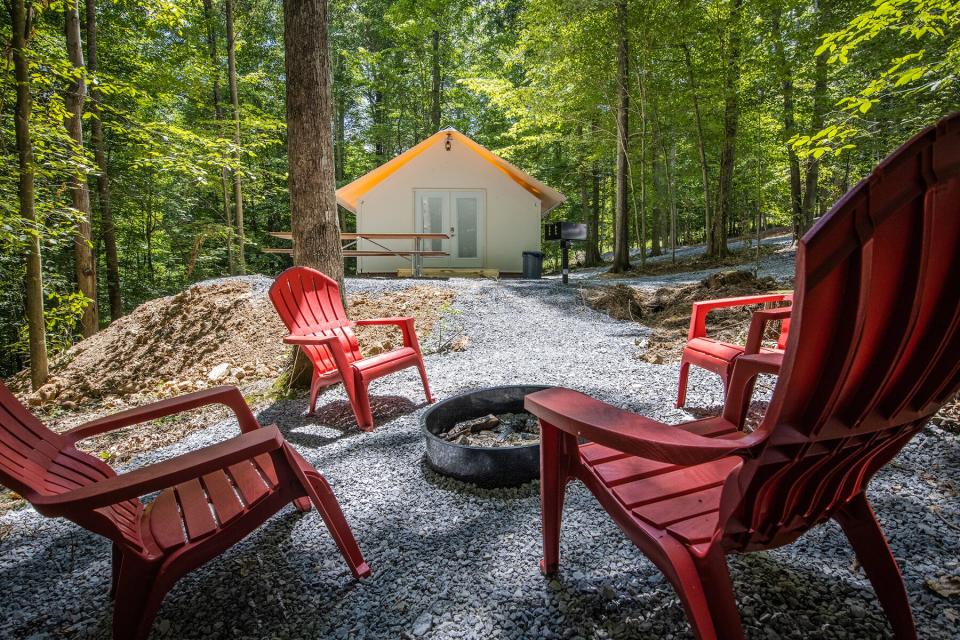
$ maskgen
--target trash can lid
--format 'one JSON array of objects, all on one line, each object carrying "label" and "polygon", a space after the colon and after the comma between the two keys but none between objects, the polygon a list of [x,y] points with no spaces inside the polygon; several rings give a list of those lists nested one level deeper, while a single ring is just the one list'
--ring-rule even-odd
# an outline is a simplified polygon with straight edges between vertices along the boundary
[{"label": "trash can lid", "polygon": [[545,254],[543,252],[535,251],[524,251],[521,253],[525,256],[529,255],[534,257],[543,258]]}]

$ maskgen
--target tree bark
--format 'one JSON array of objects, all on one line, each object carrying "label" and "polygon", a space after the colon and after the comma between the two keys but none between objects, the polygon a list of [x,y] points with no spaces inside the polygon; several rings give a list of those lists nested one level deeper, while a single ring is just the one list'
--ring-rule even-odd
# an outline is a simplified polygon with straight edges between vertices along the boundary
[{"label": "tree bark", "polygon": [[294,263],[316,268],[339,282],[343,293],[343,264],[335,194],[334,159],[332,144],[332,105],[330,64],[328,46],[328,8],[326,0],[284,0],[285,69],[286,73],[286,111],[288,135],[288,168]]},{"label": "tree bark", "polygon": [[244,215],[241,174],[239,168],[241,162],[240,145],[240,120],[235,49],[235,38],[233,0],[225,0],[228,60],[228,74],[231,105],[231,116],[233,124],[233,136],[235,167],[233,171],[233,196],[235,213],[234,218],[236,226],[236,253],[237,271],[242,274],[246,272],[245,249]]},{"label": "tree bark", "polygon": [[736,150],[736,139],[739,115],[738,92],[738,85],[740,74],[740,17],[742,0],[733,0],[728,29],[729,36],[727,56],[727,67],[725,75],[724,93],[723,142],[721,156],[718,195],[718,205],[714,219],[713,243],[708,254],[723,258],[728,252],[727,241],[728,229],[733,203],[733,178]]},{"label": "tree bark", "polygon": [[698,149],[704,200],[704,219],[705,245],[710,248],[712,240],[712,225],[710,203],[709,173],[705,145],[705,136],[703,127],[698,94],[689,46],[684,42],[683,48],[694,109],[698,140]]},{"label": "tree bark", "polygon": [[615,5],[618,28],[617,69],[617,90],[618,100],[617,123],[617,141],[616,196],[614,233],[614,257],[610,272],[621,273],[630,269],[629,248],[628,179],[627,173],[629,169],[628,165],[627,150],[629,142],[628,119],[629,101],[627,0],[617,0]]},{"label": "tree bark", "polygon": [[[823,129],[825,117],[828,108],[827,95],[827,63],[826,56],[816,56],[815,67],[815,79],[810,131],[819,131]],[[811,156],[808,160],[801,211],[801,234],[806,232],[812,225],[817,206],[819,174],[819,160]],[[828,27],[827,20],[827,12],[829,7],[821,6],[828,4],[822,0],[817,5],[818,16],[817,25],[819,33],[825,33]]]},{"label": "tree bark", "polygon": [[[100,214],[100,234],[104,243],[107,272],[107,287],[111,321],[123,316],[115,226],[110,197],[109,176],[105,150],[105,140],[101,115],[100,101],[102,97],[95,85],[90,90],[91,102],[91,140],[98,169],[97,182],[98,203]],[[96,74],[98,66],[97,59],[97,31],[96,0],[86,0],[87,68],[91,74]]]},{"label": "tree bark", "polygon": [[[74,262],[77,284],[80,291],[89,301],[84,310],[81,319],[81,335],[86,338],[97,332],[99,325],[96,279],[96,267],[92,250],[91,209],[86,176],[75,172],[70,179],[70,188],[73,208],[77,211],[79,217],[74,237]],[[78,165],[82,162],[83,137],[82,116],[86,96],[85,67],[80,31],[78,0],[65,0],[64,7],[66,48],[70,62],[76,75],[65,96],[65,105],[68,114],[65,118],[65,126],[72,143],[71,154]]]},{"label": "tree bark", "polygon": [[440,50],[440,35],[438,29],[433,29],[432,34],[432,77],[431,100],[431,133],[435,132],[440,130],[441,120],[441,73]]},{"label": "tree bark", "polygon": [[[781,10],[778,4],[774,3],[776,8],[773,18],[774,44],[774,51],[780,76],[783,105],[782,119],[783,123],[783,134],[785,143],[791,139],[796,133],[792,70],[786,57],[781,20]],[[786,144],[787,149],[790,179],[790,199],[792,220],[795,238],[799,238],[802,232],[802,203],[800,165],[798,157],[791,144]]]},{"label": "tree bark", "polygon": [[40,238],[35,209],[34,174],[34,160],[30,127],[32,108],[31,82],[27,46],[27,38],[31,28],[24,0],[13,0],[9,5],[11,12],[12,44],[16,89],[15,127],[18,156],[18,190],[20,214],[29,230],[26,267],[26,305],[31,381],[34,390],[43,385],[49,376],[48,358],[46,348]]},{"label": "tree bark", "polygon": [[602,259],[600,249],[600,219],[602,210],[601,197],[601,176],[598,163],[594,160],[591,170],[592,191],[591,196],[591,210],[588,222],[588,232],[585,261],[586,266],[598,266],[602,264]]},{"label": "tree bark", "polygon": [[[213,78],[212,87],[214,114],[218,136],[221,132],[221,123],[223,119],[223,114],[221,106],[220,69],[217,48],[216,16],[212,4],[212,0],[203,0],[206,24],[208,51]],[[230,179],[227,167],[223,164],[220,169],[221,195],[224,222],[227,229],[227,247],[228,269],[230,274],[236,274],[236,266],[233,249],[233,222],[230,189]]]}]

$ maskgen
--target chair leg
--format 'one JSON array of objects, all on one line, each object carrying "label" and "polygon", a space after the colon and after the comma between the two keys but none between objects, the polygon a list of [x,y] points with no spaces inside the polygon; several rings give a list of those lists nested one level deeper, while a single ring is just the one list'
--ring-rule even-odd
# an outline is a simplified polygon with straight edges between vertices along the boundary
[{"label": "chair leg", "polygon": [[741,640],[745,637],[731,582],[725,557],[722,551],[713,551],[704,558],[695,558],[685,550],[679,550],[668,557],[677,577],[671,581],[683,604],[695,636],[699,640]]},{"label": "chair leg", "polygon": [[358,380],[355,386],[355,391],[356,397],[352,399],[353,409],[360,429],[364,431],[372,431],[374,426],[374,422],[369,401],[368,388],[368,382],[363,380]]},{"label": "chair leg", "polygon": [[293,499],[293,503],[298,512],[305,513],[309,512],[311,509],[311,503],[309,497],[302,497],[294,500]]},{"label": "chair leg", "polygon": [[320,385],[320,379],[316,369],[314,367],[311,381],[310,394],[310,405],[308,413],[309,416],[315,416],[316,406]]},{"label": "chair leg", "polygon": [[425,366],[421,357],[418,361],[417,365],[423,384],[425,392],[426,398],[428,404],[432,404],[434,400],[431,393],[425,368]]},{"label": "chair leg", "polygon": [[687,388],[690,363],[685,360],[681,360],[678,385],[677,401],[675,406],[678,408],[682,408],[685,404],[686,390]]},{"label": "chair leg", "polygon": [[355,538],[331,489],[325,478],[315,471],[311,470],[305,474],[309,485],[305,488],[318,510],[332,536],[337,547],[349,566],[354,577],[359,578],[368,577],[372,572],[364,559]]},{"label": "chair leg", "polygon": [[839,522],[876,592],[881,605],[891,624],[896,638],[900,640],[916,640],[917,635],[908,597],[899,569],[873,511],[865,495],[861,493],[833,517]]},{"label": "chair leg", "polygon": [[163,599],[164,591],[157,588],[157,580],[156,567],[142,562],[132,557],[124,557],[118,577],[113,616],[113,640],[146,640],[150,633],[157,612]]},{"label": "chair leg", "polygon": [[[569,456],[570,436],[549,424],[541,420],[541,433],[540,458],[541,474],[540,485],[542,516],[543,557],[540,566],[543,575],[553,575],[559,570],[559,544],[562,515],[566,486],[569,479]],[[574,439],[572,445],[577,447]]]},{"label": "chair leg", "polygon": [[122,551],[117,543],[113,543],[112,548],[112,561],[111,584],[109,596],[112,600],[116,595],[119,577],[122,569],[123,557]]}]

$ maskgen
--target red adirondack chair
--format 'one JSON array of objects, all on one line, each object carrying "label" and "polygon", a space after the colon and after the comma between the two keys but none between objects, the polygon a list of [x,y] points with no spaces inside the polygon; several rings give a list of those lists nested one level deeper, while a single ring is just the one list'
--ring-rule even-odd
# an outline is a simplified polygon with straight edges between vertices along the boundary
[{"label": "red adirondack chair", "polygon": [[[224,552],[291,501],[301,511],[308,511],[313,502],[356,578],[371,574],[336,499],[325,479],[286,442],[276,426],[261,427],[236,387],[219,387],[162,401],[95,420],[60,435],[48,429],[0,382],[0,482],[29,501],[41,515],[63,517],[114,542],[111,595],[114,599],[113,638],[145,640],[164,596],[181,576]],[[214,403],[230,406],[239,421],[241,435],[221,443],[119,475],[102,460],[77,450],[74,443],[84,438]],[[159,495],[145,506],[138,498],[157,491]]]},{"label": "red adirondack chair", "polygon": [[[433,401],[412,317],[383,318],[351,321],[347,318],[336,281],[317,271],[306,267],[292,267],[279,275],[270,290],[269,297],[290,333],[283,342],[299,346],[313,365],[313,371],[310,394],[310,415],[315,412],[319,389],[342,381],[360,429],[370,432],[374,425],[367,389],[372,380],[409,367],[418,367],[428,403]],[[352,327],[367,325],[395,325],[401,328],[403,339],[402,347],[367,358],[361,356],[357,340]]]},{"label": "red adirondack chair", "polygon": [[960,113],[919,134],[891,156],[847,195],[805,235],[799,246],[791,330],[774,396],[760,426],[750,434],[738,431],[749,395],[749,381],[770,357],[769,353],[738,357],[731,387],[722,416],[670,426],[618,409],[571,390],[555,388],[527,396],[525,406],[542,420],[541,489],[545,573],[558,570],[560,522],[565,485],[570,478],[580,478],[633,542],[663,571],[678,593],[698,639],[744,637],[725,558],[726,554],[768,549],[788,544],[811,528],[833,517],[841,525],[876,592],[898,639],[917,638],[908,598],[896,563],[864,492],[874,473],[897,454],[938,409],[960,389],[960,239]]},{"label": "red adirondack chair", "polygon": [[[793,295],[772,293],[697,302],[693,304],[687,343],[682,352],[676,407],[683,407],[685,403],[689,369],[691,365],[696,365],[719,375],[727,388],[735,360],[741,355],[759,353],[782,354],[789,334],[789,313],[779,311],[775,314],[765,313],[758,317],[765,321],[752,327],[745,347],[707,337],[706,321],[707,315],[715,309],[747,306],[768,303],[789,302]],[[781,319],[781,331],[775,348],[762,347],[761,344],[765,322],[774,319]],[[761,331],[756,336],[752,331]]]}]

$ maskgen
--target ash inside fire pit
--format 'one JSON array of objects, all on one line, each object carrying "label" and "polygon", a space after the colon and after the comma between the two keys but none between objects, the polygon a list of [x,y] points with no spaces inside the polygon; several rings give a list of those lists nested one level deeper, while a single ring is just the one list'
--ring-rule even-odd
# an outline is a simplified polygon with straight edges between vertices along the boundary
[{"label": "ash inside fire pit", "polygon": [[532,415],[524,410],[524,396],[548,388],[536,385],[517,385],[481,389],[443,400],[426,410],[421,416],[421,426],[426,439],[426,461],[432,469],[447,476],[482,487],[505,487],[518,486],[539,477],[539,425]]},{"label": "ash inside fire pit", "polygon": [[477,418],[458,422],[446,433],[439,434],[444,440],[465,446],[482,447],[505,447],[526,445],[539,443],[539,425],[535,416],[526,412],[491,414]]}]

